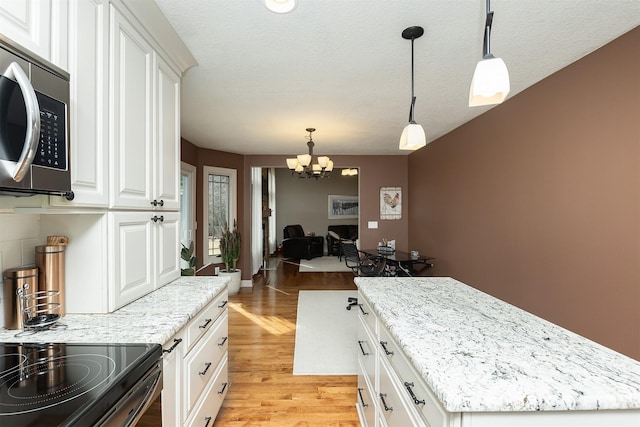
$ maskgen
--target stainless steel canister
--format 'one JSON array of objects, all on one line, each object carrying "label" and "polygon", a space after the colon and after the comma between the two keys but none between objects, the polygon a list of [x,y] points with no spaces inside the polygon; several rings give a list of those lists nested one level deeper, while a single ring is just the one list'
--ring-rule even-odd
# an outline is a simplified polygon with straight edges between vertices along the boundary
[{"label": "stainless steel canister", "polygon": [[23,288],[24,284],[29,284],[29,292],[35,292],[38,288],[38,268],[30,267],[22,267],[10,269],[4,271],[4,287],[3,292],[5,323],[5,329],[22,329],[23,325],[23,316],[21,312],[21,308],[17,293],[17,290]]},{"label": "stainless steel canister", "polygon": [[65,246],[61,245],[44,245],[36,247],[36,263],[39,273],[39,282],[38,291],[58,291],[57,295],[51,297],[50,303],[60,304],[58,308],[51,310],[51,313],[58,314],[61,316],[65,316],[65,265],[64,252]]}]

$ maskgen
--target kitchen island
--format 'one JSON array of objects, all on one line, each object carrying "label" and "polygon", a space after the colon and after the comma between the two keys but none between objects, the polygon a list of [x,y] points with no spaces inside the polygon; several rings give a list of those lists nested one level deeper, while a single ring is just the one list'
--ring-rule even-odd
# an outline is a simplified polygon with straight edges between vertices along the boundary
[{"label": "kitchen island", "polygon": [[[355,278],[359,291],[361,327],[364,331],[359,333],[360,366],[358,410],[364,425],[389,425],[474,426],[640,426],[640,362],[632,359],[450,278]],[[425,397],[417,395],[423,385]],[[369,402],[363,398],[368,393]]]}]

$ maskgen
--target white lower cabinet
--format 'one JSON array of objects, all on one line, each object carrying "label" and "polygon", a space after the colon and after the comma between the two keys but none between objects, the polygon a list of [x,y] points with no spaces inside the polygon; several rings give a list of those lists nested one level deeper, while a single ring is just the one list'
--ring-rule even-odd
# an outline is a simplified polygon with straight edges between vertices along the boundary
[{"label": "white lower cabinet", "polygon": [[410,426],[449,427],[459,422],[457,414],[447,413],[403,354],[400,348],[374,313],[363,296],[359,294],[359,316],[360,320],[358,333],[359,371],[358,380],[358,401],[356,405],[362,427],[406,427]]},{"label": "white lower cabinet", "polygon": [[162,395],[162,410],[163,426],[188,426],[211,427],[226,395],[228,388],[228,329],[227,290],[225,289],[185,325],[180,332],[164,345],[164,383]]}]

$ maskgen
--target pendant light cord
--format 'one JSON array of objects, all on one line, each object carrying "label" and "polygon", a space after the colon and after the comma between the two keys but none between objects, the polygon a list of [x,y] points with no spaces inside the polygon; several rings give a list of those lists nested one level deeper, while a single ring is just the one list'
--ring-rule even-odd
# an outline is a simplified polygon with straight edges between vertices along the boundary
[{"label": "pendant light cord", "polygon": [[409,119],[409,123],[415,124],[413,116],[414,107],[416,99],[414,92],[414,39],[412,36],[411,41],[411,91],[412,99],[410,108]]},{"label": "pendant light cord", "polygon": [[483,59],[491,58],[493,56],[490,52],[490,35],[492,27],[493,13],[490,9],[491,9],[490,4],[490,0],[486,0],[486,17],[484,34],[483,55]]}]

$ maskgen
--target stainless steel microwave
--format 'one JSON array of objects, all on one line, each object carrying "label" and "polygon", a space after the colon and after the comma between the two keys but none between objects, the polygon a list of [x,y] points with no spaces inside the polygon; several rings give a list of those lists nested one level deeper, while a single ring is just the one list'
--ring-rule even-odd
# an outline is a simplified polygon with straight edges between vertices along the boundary
[{"label": "stainless steel microwave", "polygon": [[68,108],[70,95],[69,74],[61,69],[0,36],[0,193],[9,194],[52,194],[72,199],[69,148],[69,125]]}]

